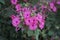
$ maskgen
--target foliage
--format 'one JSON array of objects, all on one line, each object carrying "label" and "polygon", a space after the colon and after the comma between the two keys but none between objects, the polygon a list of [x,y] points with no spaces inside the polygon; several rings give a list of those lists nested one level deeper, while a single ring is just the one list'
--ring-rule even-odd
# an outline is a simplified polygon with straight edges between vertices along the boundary
[{"label": "foliage", "polygon": [[[41,40],[59,40],[60,38],[59,39],[60,35],[60,8],[59,7],[60,5],[56,5],[57,7],[57,12],[52,12],[54,11],[49,12],[47,9],[46,15],[47,15],[44,29],[43,30],[37,29],[35,30],[37,31],[33,31],[24,29],[22,30],[23,29],[18,30],[18,32],[15,31],[15,27],[12,27],[14,26],[10,23],[12,23],[11,20],[10,16],[13,14],[15,14],[16,16],[17,12],[15,10],[13,5],[11,5],[10,0],[5,0],[7,1],[3,0],[0,0],[0,40],[29,40],[33,39],[32,36],[33,36],[37,39],[35,40],[38,40],[38,38]],[[37,4],[37,1],[39,0],[33,0],[31,1],[32,0],[28,1],[29,2],[33,5]],[[24,6],[25,5],[26,5],[24,1],[20,0],[19,2]],[[41,0],[41,1],[42,1],[43,0]],[[47,2],[47,1],[46,0],[46,2]],[[27,3],[27,4],[28,4],[29,3]],[[20,26],[20,25],[19,24],[19,26]],[[21,26],[22,28],[22,25]],[[35,35],[36,36],[34,36],[34,35]]]}]

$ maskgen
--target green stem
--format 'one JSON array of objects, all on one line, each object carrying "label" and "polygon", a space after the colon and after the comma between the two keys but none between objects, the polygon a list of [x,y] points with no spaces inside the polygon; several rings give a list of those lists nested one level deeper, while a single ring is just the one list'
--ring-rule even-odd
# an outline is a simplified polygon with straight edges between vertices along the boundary
[{"label": "green stem", "polygon": [[38,35],[36,35],[36,40],[38,40]]}]

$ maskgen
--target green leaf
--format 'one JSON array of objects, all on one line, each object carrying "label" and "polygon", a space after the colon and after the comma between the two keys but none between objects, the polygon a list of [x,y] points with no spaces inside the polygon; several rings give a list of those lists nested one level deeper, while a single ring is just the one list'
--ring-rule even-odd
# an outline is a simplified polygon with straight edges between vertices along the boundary
[{"label": "green leaf", "polygon": [[44,30],[40,33],[42,33],[42,37],[46,38],[44,37],[46,37],[45,31],[46,33],[46,30]]},{"label": "green leaf", "polygon": [[33,5],[37,3],[39,0],[30,0],[29,2]]},{"label": "green leaf", "polygon": [[55,33],[54,32],[50,30],[48,33],[49,36],[51,36]]},{"label": "green leaf", "polygon": [[13,14],[16,14],[15,10],[14,10],[11,8],[7,8],[1,11],[1,15],[4,17],[9,17]]},{"label": "green leaf", "polygon": [[35,35],[39,35],[40,34],[40,30],[38,28],[35,32]]},{"label": "green leaf", "polygon": [[33,35],[33,31],[32,30],[28,30],[27,32],[28,36],[32,36]]},{"label": "green leaf", "polygon": [[4,4],[5,4],[5,1],[4,0],[0,0],[1,3]]}]

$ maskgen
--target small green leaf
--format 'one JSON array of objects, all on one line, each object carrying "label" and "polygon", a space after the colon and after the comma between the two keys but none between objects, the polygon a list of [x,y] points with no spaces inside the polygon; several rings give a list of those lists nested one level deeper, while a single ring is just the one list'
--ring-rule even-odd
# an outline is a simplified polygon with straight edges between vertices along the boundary
[{"label": "small green leaf", "polygon": [[46,33],[46,30],[44,30],[40,33],[42,33],[42,37],[46,38],[44,37],[46,37],[45,31]]},{"label": "small green leaf", "polygon": [[33,35],[33,31],[32,30],[28,30],[27,32],[28,36],[32,36]]},{"label": "small green leaf", "polygon": [[48,34],[50,36],[51,36],[55,33],[53,31],[49,31]]},{"label": "small green leaf", "polygon": [[37,3],[39,0],[30,0],[29,2],[33,5]]}]

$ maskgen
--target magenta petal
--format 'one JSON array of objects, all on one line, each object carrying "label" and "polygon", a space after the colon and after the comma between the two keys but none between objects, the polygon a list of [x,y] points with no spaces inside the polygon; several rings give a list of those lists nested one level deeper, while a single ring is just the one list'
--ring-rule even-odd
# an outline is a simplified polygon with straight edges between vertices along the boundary
[{"label": "magenta petal", "polygon": [[54,3],[50,3],[50,8],[53,9],[54,5]]},{"label": "magenta petal", "polygon": [[15,5],[17,4],[17,0],[11,0],[11,3]]},{"label": "magenta petal", "polygon": [[46,21],[41,21],[39,25],[39,28],[42,30],[44,28],[45,22]]},{"label": "magenta petal", "polygon": [[31,30],[36,30],[37,29],[37,25],[30,25],[29,28]]},{"label": "magenta petal", "polygon": [[15,27],[17,27],[20,23],[19,17],[14,17],[16,18],[12,19],[12,25]]},{"label": "magenta petal", "polygon": [[57,4],[60,4],[60,1],[58,1]]},{"label": "magenta petal", "polygon": [[53,11],[56,12],[57,10],[56,6],[55,8],[54,6]]},{"label": "magenta petal", "polygon": [[12,18],[10,19],[13,19],[17,16],[14,15],[9,16]]},{"label": "magenta petal", "polygon": [[28,13],[24,14],[23,15],[24,18],[29,18],[30,16],[30,14],[26,14]]},{"label": "magenta petal", "polygon": [[25,19],[25,21],[26,25],[30,25],[32,23],[32,19],[30,18],[29,18]]},{"label": "magenta petal", "polygon": [[37,21],[38,20],[42,19],[42,15],[38,13],[36,16]]},{"label": "magenta petal", "polygon": [[42,31],[43,27],[44,29],[44,25],[40,24],[39,27]]},{"label": "magenta petal", "polygon": [[15,6],[16,10],[17,11],[21,11],[21,6],[22,5],[18,4]]}]

